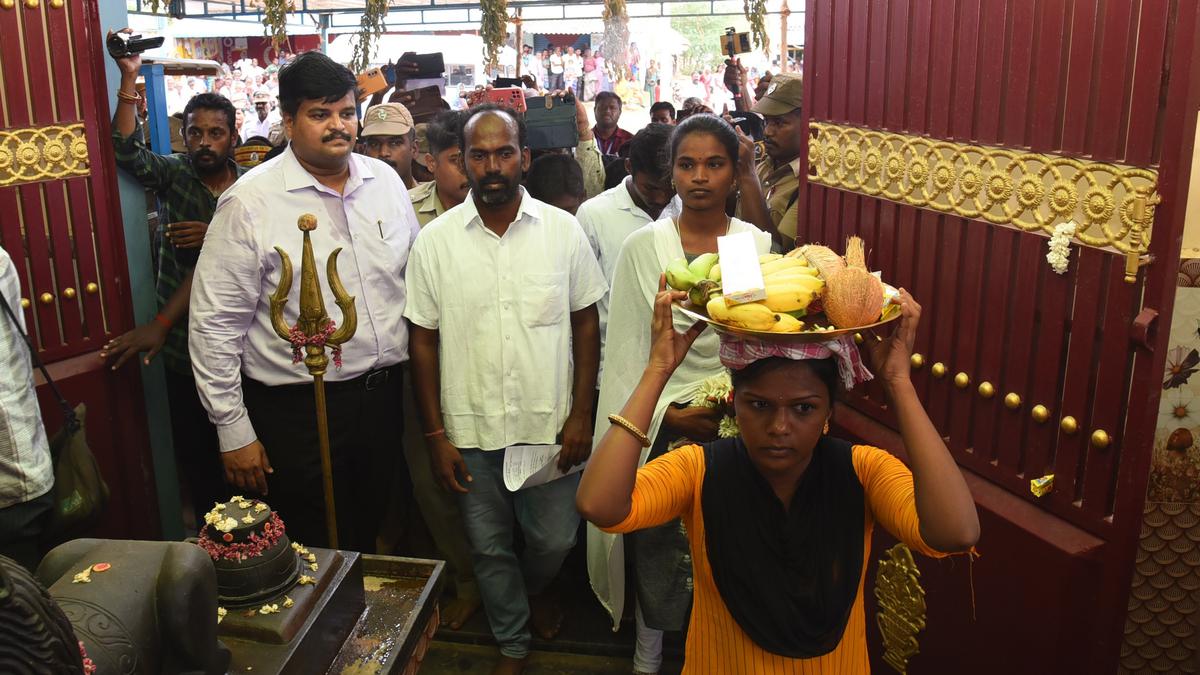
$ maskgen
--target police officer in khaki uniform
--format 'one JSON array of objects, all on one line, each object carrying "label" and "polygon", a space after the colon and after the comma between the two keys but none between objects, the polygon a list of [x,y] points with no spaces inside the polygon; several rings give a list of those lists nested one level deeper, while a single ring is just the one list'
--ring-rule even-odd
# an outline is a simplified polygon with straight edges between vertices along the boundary
[{"label": "police officer in khaki uniform", "polygon": [[413,158],[417,147],[414,121],[408,109],[400,103],[384,103],[368,108],[363,119],[361,135],[365,145],[365,154],[371,157],[382,161],[395,169],[409,191],[417,185],[412,172]]},{"label": "police officer in khaki uniform", "polygon": [[786,249],[792,248],[796,235],[800,210],[799,195],[800,152],[806,137],[801,116],[802,92],[802,79],[798,76],[778,73],[771,81],[764,96],[753,106],[752,111],[763,116],[765,121],[764,138],[762,146],[765,156],[758,159],[756,169],[769,208],[771,219],[777,227]]},{"label": "police officer in khaki uniform", "polygon": [[408,192],[416,211],[419,224],[423,227],[465,200],[469,187],[463,168],[459,138],[462,115],[461,111],[444,111],[424,126],[426,151],[413,159],[421,159],[433,177],[431,181],[419,184]]}]

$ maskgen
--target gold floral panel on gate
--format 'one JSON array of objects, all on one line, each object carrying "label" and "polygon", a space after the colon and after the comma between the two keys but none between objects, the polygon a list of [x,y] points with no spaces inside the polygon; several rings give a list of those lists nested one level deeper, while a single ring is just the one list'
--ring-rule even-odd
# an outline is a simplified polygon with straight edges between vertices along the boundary
[{"label": "gold floral panel on gate", "polygon": [[878,604],[876,617],[883,641],[883,660],[899,673],[906,673],[908,661],[920,651],[917,637],[926,625],[925,593],[919,582],[920,573],[909,548],[901,542],[886,551],[886,557],[880,560],[875,581],[875,594]]},{"label": "gold floral panel on gate", "polygon": [[18,129],[0,130],[0,186],[85,175],[89,173],[88,146],[83,123],[68,125]]},{"label": "gold floral panel on gate", "polygon": [[977,218],[1031,232],[1053,233],[1055,224],[1072,220],[1077,223],[1076,239],[1086,245],[1141,255],[1148,249],[1158,178],[1155,170],[996,147],[967,144],[854,127],[814,122],[810,123],[809,176],[814,183],[970,218]]}]

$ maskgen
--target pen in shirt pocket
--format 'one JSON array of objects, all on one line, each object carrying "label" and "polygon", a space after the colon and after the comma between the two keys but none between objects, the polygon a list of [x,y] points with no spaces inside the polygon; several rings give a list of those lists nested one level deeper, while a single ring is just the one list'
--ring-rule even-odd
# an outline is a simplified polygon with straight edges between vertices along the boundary
[{"label": "pen in shirt pocket", "polygon": [[381,239],[385,237],[384,236],[382,230],[382,220],[377,220],[377,225]]}]

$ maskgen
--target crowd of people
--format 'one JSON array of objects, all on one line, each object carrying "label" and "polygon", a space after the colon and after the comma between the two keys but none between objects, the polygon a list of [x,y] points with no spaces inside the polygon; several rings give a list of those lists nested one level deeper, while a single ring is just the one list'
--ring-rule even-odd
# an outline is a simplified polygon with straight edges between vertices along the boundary
[{"label": "crowd of people", "polygon": [[[660,275],[670,260],[715,252],[721,235],[749,232],[761,254],[793,249],[800,203],[801,79],[782,75],[756,86],[735,60],[724,77],[733,105],[721,116],[700,100],[677,111],[666,101],[654,107],[654,122],[633,135],[619,127],[623,102],[580,58],[580,77],[557,51],[546,60],[546,87],[596,99],[594,128],[577,102],[578,147],[531,153],[523,115],[491,103],[440,112],[420,130],[403,102],[376,102],[360,115],[354,74],[318,52],[302,54],[259,82],[286,141],[249,171],[235,161],[239,107],[220,91],[193,94],[182,107],[181,153],[150,152],[139,129],[138,56],[123,57],[112,141],[118,165],[156,194],[162,229],[156,317],[105,344],[100,355],[118,368],[129,358],[165,360],[175,452],[196,515],[233,493],[262,495],[283,516],[293,541],[327,546],[310,376],[277,337],[268,306],[282,274],[276,245],[300,260],[299,216],[315,215],[312,251],[322,263],[337,248],[341,280],[357,309],[357,331],[325,378],[339,541],[344,549],[393,553],[406,503],[412,498],[447,563],[451,600],[442,607],[444,623],[458,629],[482,605],[501,653],[495,673],[521,673],[534,634],[553,639],[566,617],[552,584],[586,519],[589,575],[616,626],[626,614],[626,570],[633,571],[636,673],[659,672],[663,631],[687,631],[685,673],[868,672],[862,582],[875,522],[923,554],[938,556],[971,549],[979,534],[974,505],[955,463],[916,397],[907,372],[921,307],[905,292],[899,329],[866,350],[897,414],[912,470],[884,451],[835,439],[828,426],[837,394],[871,376],[852,340],[801,346],[729,340],[675,315]],[[528,444],[559,444],[557,479],[513,492],[504,485],[505,449]],[[707,379],[731,369],[739,436],[718,441],[719,411],[689,405]],[[323,339],[293,332],[294,346]],[[294,322],[299,308],[289,301],[285,320]]]}]

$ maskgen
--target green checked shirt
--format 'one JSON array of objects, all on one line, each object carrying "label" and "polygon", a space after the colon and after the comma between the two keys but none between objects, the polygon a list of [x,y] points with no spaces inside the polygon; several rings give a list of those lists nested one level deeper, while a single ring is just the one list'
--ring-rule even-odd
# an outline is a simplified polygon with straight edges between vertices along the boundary
[{"label": "green checked shirt", "polygon": [[[156,286],[158,308],[162,308],[181,285],[198,260],[200,249],[178,249],[167,240],[164,229],[167,224],[183,221],[210,222],[220,195],[212,192],[199,178],[186,154],[158,155],[145,146],[140,120],[130,137],[123,137],[114,124],[113,139],[116,164],[138,180],[144,187],[155,192],[158,199],[159,229],[157,236],[159,248],[159,267]],[[161,352],[166,367],[175,372],[192,376],[187,343],[188,330],[186,313],[171,329]],[[239,178],[245,171],[230,158],[229,164]]]}]

